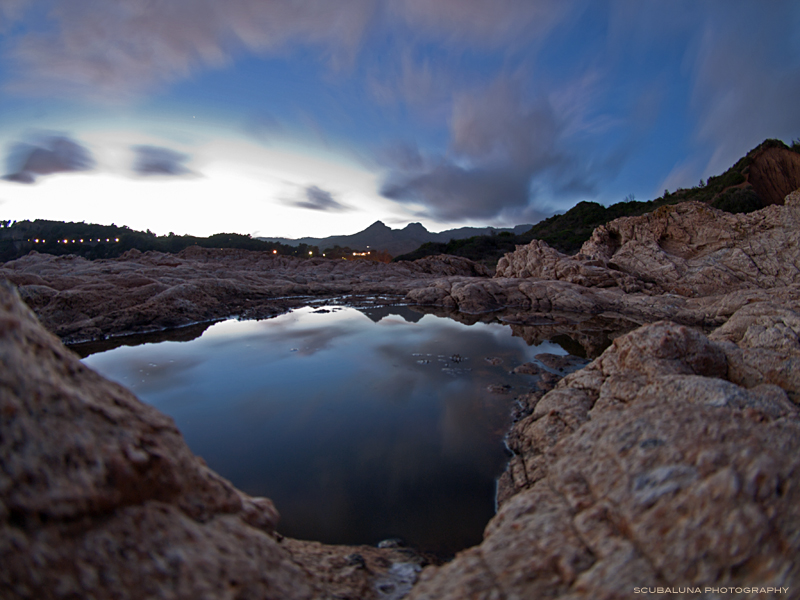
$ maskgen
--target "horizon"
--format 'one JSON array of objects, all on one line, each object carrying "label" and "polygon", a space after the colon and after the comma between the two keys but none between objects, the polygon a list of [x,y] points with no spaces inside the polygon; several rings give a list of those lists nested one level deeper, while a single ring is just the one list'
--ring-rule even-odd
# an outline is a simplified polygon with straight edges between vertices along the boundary
[{"label": "horizon", "polygon": [[611,1],[443,0],[349,0],[338,3],[234,0],[222,6],[210,0],[109,3],[93,0],[67,5],[50,0],[0,0],[0,147],[4,162],[0,176],[0,218],[19,221],[36,219],[124,225],[137,230],[203,237],[222,232],[287,239],[352,235],[379,221],[396,230],[417,222],[433,233],[463,227],[507,228],[536,222],[589,200],[608,206],[631,196],[646,201],[722,172],[766,138],[800,139],[800,5],[786,1],[764,7],[743,1],[678,5]]},{"label": "horizon", "polygon": [[[361,233],[378,224],[383,225],[393,231],[402,231],[413,225],[421,225],[428,233],[438,234],[469,227],[477,229],[512,230],[521,226],[533,226],[535,223],[520,223],[513,227],[473,226],[458,226],[437,231],[431,231],[418,221],[406,223],[397,227],[388,227],[380,218],[366,227],[351,233],[335,233],[323,236],[311,236],[305,235],[294,238],[289,238],[285,236],[250,236],[256,239],[276,239],[296,241],[303,239],[324,239],[332,237],[346,237]],[[40,219],[46,221],[70,224],[84,224],[88,226],[98,225],[125,228],[144,233],[148,231],[156,233],[149,229],[135,229],[124,224],[110,223],[96,223],[69,221],[58,221],[51,219]],[[175,234],[175,232],[169,232],[165,234],[155,234],[160,237],[172,234],[180,236],[209,238],[214,235],[252,235],[229,231],[216,231],[206,236],[196,236],[190,233]],[[9,225],[5,225],[5,219],[0,219],[0,228],[11,227],[21,222],[27,221],[33,223],[35,219],[8,220]]]}]

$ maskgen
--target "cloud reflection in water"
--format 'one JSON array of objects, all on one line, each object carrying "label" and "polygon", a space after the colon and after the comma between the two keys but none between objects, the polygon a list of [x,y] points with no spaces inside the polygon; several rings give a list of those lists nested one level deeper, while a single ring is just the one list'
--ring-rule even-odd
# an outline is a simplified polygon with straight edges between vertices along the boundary
[{"label": "cloud reflection in water", "polygon": [[[471,326],[398,307],[376,322],[356,309],[338,308],[328,312],[305,308],[261,322],[230,321],[211,326],[199,339],[183,343],[168,342],[116,349],[84,359],[90,366],[130,387],[141,398],[174,417],[191,448],[211,466],[246,492],[273,498],[282,516],[279,529],[284,535],[333,543],[372,543],[397,535],[424,549],[447,554],[478,542],[493,511],[495,481],[506,461],[502,440],[515,394],[524,392],[530,384],[526,376],[510,375],[509,370],[543,352],[564,353],[557,345],[547,343],[531,348],[502,325],[479,323]],[[511,395],[490,394],[488,384],[510,383]],[[483,359],[489,356],[502,358],[502,363],[493,365]]]}]

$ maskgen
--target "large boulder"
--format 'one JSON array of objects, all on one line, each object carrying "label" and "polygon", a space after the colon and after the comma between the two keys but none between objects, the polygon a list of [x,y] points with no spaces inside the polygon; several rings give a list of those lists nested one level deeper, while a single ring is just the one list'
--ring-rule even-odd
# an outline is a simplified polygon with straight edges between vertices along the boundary
[{"label": "large boulder", "polygon": [[644,283],[629,275],[608,267],[607,261],[587,259],[583,254],[573,257],[563,254],[549,246],[545,241],[535,240],[502,257],[498,263],[495,276],[509,278],[528,278],[565,281],[587,287],[619,287],[628,292],[642,291],[647,287]]},{"label": "large boulder", "polygon": [[746,171],[747,180],[764,204],[780,204],[784,202],[785,196],[793,190],[800,188],[800,153],[787,148],[771,147],[756,153]]}]

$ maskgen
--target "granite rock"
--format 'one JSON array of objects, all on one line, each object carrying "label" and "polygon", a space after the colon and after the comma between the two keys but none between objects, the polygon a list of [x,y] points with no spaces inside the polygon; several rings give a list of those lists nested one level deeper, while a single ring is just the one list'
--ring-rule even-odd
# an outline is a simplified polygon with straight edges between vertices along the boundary
[{"label": "granite rock", "polygon": [[587,287],[602,288],[617,287],[626,292],[668,293],[691,297],[715,295],[737,289],[765,289],[800,284],[800,246],[793,232],[800,230],[800,191],[786,197],[784,205],[773,205],[750,214],[732,214],[720,211],[700,202],[663,206],[646,215],[620,218],[598,227],[575,257],[563,255],[537,240],[506,255],[498,263],[496,277],[565,281]]}]

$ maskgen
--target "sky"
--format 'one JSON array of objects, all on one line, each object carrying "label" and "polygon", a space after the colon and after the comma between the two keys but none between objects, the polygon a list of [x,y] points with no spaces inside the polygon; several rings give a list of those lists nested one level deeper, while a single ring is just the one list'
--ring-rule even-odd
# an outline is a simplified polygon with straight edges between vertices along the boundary
[{"label": "sky", "polygon": [[631,196],[644,201],[721,173],[765,138],[800,139],[800,3],[792,1],[691,0],[133,0],[0,0],[0,220],[46,219],[122,225],[163,234],[209,235],[221,232],[290,237],[352,234],[379,220],[394,228],[419,221],[433,232],[466,225],[502,227],[534,222],[587,200],[608,205]]}]

